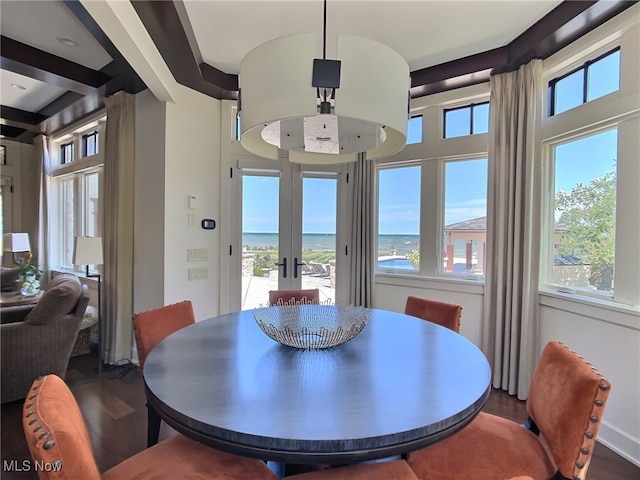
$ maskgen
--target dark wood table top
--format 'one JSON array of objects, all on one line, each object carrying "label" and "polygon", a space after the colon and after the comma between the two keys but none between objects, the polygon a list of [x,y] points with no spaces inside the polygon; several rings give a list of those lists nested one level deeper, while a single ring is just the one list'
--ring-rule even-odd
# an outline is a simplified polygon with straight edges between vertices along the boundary
[{"label": "dark wood table top", "polygon": [[471,421],[483,406],[490,392],[490,367],[483,353],[463,336],[429,322],[401,314],[374,309],[367,325],[355,339],[331,349],[301,350],[281,345],[268,337],[259,329],[250,311],[233,313],[198,322],[167,337],[147,357],[144,368],[145,387],[148,399],[167,423],[180,432],[206,444],[231,452],[263,459],[308,464],[360,461],[405,453],[437,441],[455,432]]}]

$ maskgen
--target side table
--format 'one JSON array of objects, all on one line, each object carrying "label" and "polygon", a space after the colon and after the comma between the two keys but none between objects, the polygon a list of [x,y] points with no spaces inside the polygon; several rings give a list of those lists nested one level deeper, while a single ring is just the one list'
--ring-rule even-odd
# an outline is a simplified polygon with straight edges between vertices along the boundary
[{"label": "side table", "polygon": [[43,294],[41,289],[36,295],[30,296],[26,296],[22,295],[19,291],[0,292],[0,306],[5,307],[14,306],[29,305],[38,303]]}]

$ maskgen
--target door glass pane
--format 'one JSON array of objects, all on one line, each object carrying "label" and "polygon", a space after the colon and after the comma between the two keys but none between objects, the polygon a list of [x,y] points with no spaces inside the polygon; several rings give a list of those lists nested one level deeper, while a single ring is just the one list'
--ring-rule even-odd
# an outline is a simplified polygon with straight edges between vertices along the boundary
[{"label": "door glass pane", "polygon": [[275,176],[244,175],[242,183],[242,311],[268,305],[268,291],[278,289],[278,272],[275,264],[278,260],[279,228],[279,178]]},{"label": "door glass pane", "polygon": [[75,214],[76,208],[75,197],[74,178],[67,178],[61,181],[60,196],[61,194],[61,207],[60,211],[61,217],[61,266],[65,268],[73,268],[73,263],[72,259],[73,255],[74,239],[76,234],[75,221]]},{"label": "door glass pane", "polygon": [[303,289],[319,289],[321,303],[335,303],[336,273],[336,248],[337,178],[320,178],[304,177],[303,182],[302,261],[306,264],[300,267]]},{"label": "door glass pane", "polygon": [[611,130],[554,147],[555,165],[555,202],[553,238],[552,283],[578,288],[608,292],[614,291],[613,278],[615,262],[615,225],[617,130]]},{"label": "door glass pane", "polygon": [[379,270],[400,269],[405,271],[417,273],[420,265],[419,249],[420,213],[420,192],[421,166],[404,167],[383,169],[379,171],[378,180],[378,210],[379,214],[378,223],[378,257],[377,266]]},{"label": "door glass pane", "polygon": [[588,67],[587,84],[587,102],[615,91],[619,90],[620,58],[620,51],[616,51],[592,64]]},{"label": "door glass pane", "polygon": [[487,159],[451,161],[445,163],[444,248],[443,248],[441,269],[443,273],[450,273],[483,275],[485,263],[487,183]]}]

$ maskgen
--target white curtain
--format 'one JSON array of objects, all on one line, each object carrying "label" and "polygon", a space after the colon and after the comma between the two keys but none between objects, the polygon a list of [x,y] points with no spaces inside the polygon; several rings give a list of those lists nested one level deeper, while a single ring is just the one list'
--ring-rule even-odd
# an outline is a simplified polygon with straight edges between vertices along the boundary
[{"label": "white curtain", "polygon": [[135,100],[132,95],[123,92],[119,92],[105,99],[107,114],[104,171],[104,229],[103,233],[104,253],[102,309],[102,332],[104,361],[110,365],[131,357],[132,341],[133,275],[133,225],[134,191]]},{"label": "white curtain", "polygon": [[534,60],[517,71],[492,76],[491,81],[489,148],[489,162],[487,242],[488,246],[482,339],[482,347],[492,366],[494,387],[503,389],[523,400],[527,397],[533,370],[537,359],[538,322],[537,316],[539,267],[541,188],[541,123],[543,112],[542,97],[541,60]]},{"label": "white curtain", "polygon": [[374,220],[373,213],[374,183],[374,163],[366,158],[365,154],[360,154],[355,165],[353,188],[353,208],[352,212],[353,226],[351,233],[350,271],[348,304],[357,306],[372,307],[374,270],[373,259],[373,248]]},{"label": "white curtain", "polygon": [[36,175],[38,198],[37,212],[38,216],[36,231],[32,232],[31,239],[35,243],[32,247],[34,258],[38,265],[44,270],[43,275],[43,279],[48,279],[49,254],[48,235],[49,211],[50,178],[51,167],[50,158],[48,152],[48,138],[43,135],[39,135],[34,138],[34,154],[36,157]]}]

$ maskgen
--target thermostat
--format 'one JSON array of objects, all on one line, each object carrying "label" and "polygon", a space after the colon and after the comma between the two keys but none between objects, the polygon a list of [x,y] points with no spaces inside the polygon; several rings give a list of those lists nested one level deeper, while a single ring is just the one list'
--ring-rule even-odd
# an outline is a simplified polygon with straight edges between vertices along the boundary
[{"label": "thermostat", "polygon": [[216,224],[215,220],[211,219],[203,219],[201,223],[202,228],[206,230],[210,230],[215,229],[216,225]]}]

